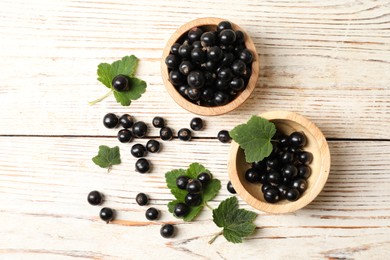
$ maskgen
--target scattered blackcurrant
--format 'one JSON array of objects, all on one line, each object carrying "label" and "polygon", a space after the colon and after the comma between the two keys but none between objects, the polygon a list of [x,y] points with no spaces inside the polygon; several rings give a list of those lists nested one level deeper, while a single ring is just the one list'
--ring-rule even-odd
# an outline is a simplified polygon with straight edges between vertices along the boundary
[{"label": "scattered blackcurrant", "polygon": [[173,138],[173,134],[171,128],[167,127],[162,127],[160,130],[160,137],[163,141],[167,141],[172,139]]},{"label": "scattered blackcurrant", "polygon": [[147,195],[144,193],[138,193],[136,196],[136,201],[138,205],[143,206],[148,204],[148,200],[149,200]]},{"label": "scattered blackcurrant", "polygon": [[110,208],[106,207],[105,207],[100,210],[100,214],[99,215],[101,219],[107,223],[108,223],[114,219],[114,210]]},{"label": "scattered blackcurrant", "polygon": [[160,235],[165,238],[171,238],[174,234],[175,229],[173,225],[171,224],[166,224],[162,225],[162,226],[160,230]]},{"label": "scattered blackcurrant", "polygon": [[148,160],[144,158],[141,158],[137,160],[135,164],[136,171],[140,173],[147,173],[150,169],[150,164]]},{"label": "scattered blackcurrant", "polygon": [[152,121],[152,125],[157,128],[161,128],[164,127],[165,123],[165,120],[161,117],[158,116],[154,117]]},{"label": "scattered blackcurrant", "polygon": [[185,204],[187,204],[189,206],[199,206],[201,204],[202,200],[202,198],[200,194],[198,193],[188,193],[185,197]]},{"label": "scattered blackcurrant", "polygon": [[181,175],[183,176],[179,176],[176,180],[176,184],[179,189],[185,190],[189,181],[189,178],[187,176]]},{"label": "scattered blackcurrant", "polygon": [[230,193],[235,194],[236,194],[236,192],[231,182],[232,181],[228,181],[227,185],[227,189]]},{"label": "scattered blackcurrant", "polygon": [[189,141],[191,138],[191,132],[190,130],[186,128],[183,128],[178,131],[178,138],[183,141]]},{"label": "scattered blackcurrant", "polygon": [[188,206],[184,203],[177,203],[174,208],[174,212],[175,216],[180,218],[183,217],[188,214],[189,210],[189,206]]},{"label": "scattered blackcurrant", "polygon": [[202,129],[203,127],[203,120],[201,118],[197,117],[196,117],[192,119],[190,123],[190,128],[195,131],[198,131]]},{"label": "scattered blackcurrant", "polygon": [[99,205],[101,204],[103,199],[103,195],[98,191],[94,190],[95,191],[91,191],[88,195],[87,199],[89,204],[93,205],[97,206],[95,205]]},{"label": "scattered blackcurrant", "polygon": [[140,138],[145,136],[147,131],[147,125],[142,121],[137,121],[139,122],[135,122],[133,126],[133,133],[135,136]]},{"label": "scattered blackcurrant", "polygon": [[106,128],[110,128],[111,129],[117,127],[119,121],[117,116],[116,115],[112,113],[109,113],[105,115],[103,119],[103,123]]},{"label": "scattered blackcurrant", "polygon": [[122,143],[126,143],[130,142],[133,138],[133,134],[130,130],[126,129],[123,129],[119,131],[117,135],[118,140]]},{"label": "scattered blackcurrant", "polygon": [[151,207],[147,209],[145,213],[145,217],[149,220],[156,220],[159,216],[159,212],[156,208],[152,207]]},{"label": "scattered blackcurrant", "polygon": [[146,148],[148,152],[154,153],[159,152],[160,148],[160,142],[159,142],[156,140],[149,140],[146,145]]},{"label": "scattered blackcurrant", "polygon": [[220,132],[219,130],[217,137],[220,142],[225,143],[229,143],[231,140],[231,138],[228,131],[226,130],[221,130]]},{"label": "scattered blackcurrant", "polygon": [[124,128],[127,129],[132,127],[133,125],[133,119],[131,115],[125,114],[123,115],[119,118],[120,125]]},{"label": "scattered blackcurrant", "polygon": [[144,157],[146,153],[146,147],[141,144],[134,144],[131,149],[131,153],[134,157],[139,158]]}]

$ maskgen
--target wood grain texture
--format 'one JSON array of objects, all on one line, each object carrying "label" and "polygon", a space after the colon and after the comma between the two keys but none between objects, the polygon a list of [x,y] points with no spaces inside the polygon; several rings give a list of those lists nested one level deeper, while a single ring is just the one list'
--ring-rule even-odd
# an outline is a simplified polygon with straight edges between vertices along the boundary
[{"label": "wood grain texture", "polygon": [[[250,258],[258,256],[260,247],[263,257],[284,259],[292,256],[317,259],[331,258],[336,259],[382,259],[389,255],[390,215],[389,199],[390,195],[390,168],[386,161],[390,160],[390,144],[386,142],[330,142],[330,149],[333,155],[331,173],[323,191],[310,205],[294,213],[275,215],[260,212],[255,222],[258,230],[241,245],[233,245],[220,238],[210,245],[206,242],[219,230],[212,222],[210,210],[204,209],[195,222],[187,223],[177,220],[167,212],[166,204],[172,197],[165,185],[164,173],[174,168],[184,168],[194,160],[202,162],[222,183],[223,187],[216,199],[211,202],[211,207],[216,207],[218,202],[230,196],[225,187],[228,180],[226,168],[229,146],[214,140],[201,140],[182,142],[177,139],[164,143],[161,153],[148,156],[154,167],[150,173],[142,175],[133,170],[135,159],[130,156],[129,144],[119,145],[124,163],[113,167],[111,173],[94,165],[90,160],[101,143],[111,146],[119,144],[114,138],[84,138],[82,142],[77,138],[13,138],[12,142],[3,137],[0,141],[0,173],[1,235],[0,256],[5,257],[49,258],[114,259],[125,258],[138,259],[142,258],[157,259],[172,257],[225,259]],[[98,219],[99,207],[87,205],[86,196],[94,188],[106,194],[104,205],[116,209],[118,221],[108,225]],[[136,205],[134,197],[139,192],[146,192],[151,198],[151,205],[162,211],[162,217],[156,222],[147,221],[144,216],[146,208]],[[162,222],[176,223],[177,237],[167,240],[162,238],[158,232]],[[240,204],[243,208],[252,209],[240,199]],[[177,153],[178,146],[184,153]]]},{"label": "wood grain texture", "polygon": [[[231,0],[150,1],[54,0],[0,0],[0,106],[0,259],[256,259],[260,257],[267,259],[390,259],[390,141],[389,123],[390,118],[390,2],[386,0],[277,1]],[[227,166],[229,145],[222,144],[215,138],[219,130],[231,128],[246,121],[251,115],[273,110],[284,110],[298,112],[316,124],[328,139],[332,160],[329,178],[322,192],[312,203],[297,212],[279,215],[258,212],[257,231],[242,244],[234,245],[219,237],[211,246],[207,242],[219,230],[212,222],[211,212],[206,208],[194,223],[182,223],[167,213],[166,205],[172,198],[165,185],[164,173],[174,168],[183,168],[195,161],[205,164],[222,182],[223,190],[210,204],[213,208],[229,196],[225,188],[228,179]],[[131,144],[119,144],[115,137],[118,129],[104,129],[101,118],[108,112],[132,114],[136,120],[143,120],[150,126],[155,115],[163,116],[175,132],[188,125],[194,115],[178,106],[165,90],[160,70],[160,60],[165,44],[179,26],[196,18],[209,16],[226,18],[242,27],[253,39],[260,63],[260,76],[251,97],[236,110],[218,117],[205,117],[205,130],[194,133],[192,142],[164,141],[161,153],[147,155],[152,163],[152,173],[141,175],[134,171],[135,160],[130,154]],[[113,61],[134,53],[141,61],[136,74],[149,84],[146,93],[129,107],[121,107],[111,97],[93,107],[87,103],[106,93],[106,89],[97,80],[96,70],[99,63]],[[109,174],[91,162],[101,144],[120,146],[123,163],[114,167]],[[98,217],[99,208],[87,205],[86,196],[93,188],[105,193],[105,205],[117,211],[117,220],[112,224],[104,224]],[[147,208],[136,205],[134,198],[141,190],[151,196],[151,204],[162,211],[162,217],[156,222],[145,221],[144,213]],[[165,222],[175,223],[178,230],[176,238],[165,240],[159,234],[160,224]],[[153,138],[158,137],[158,130],[150,127],[147,136]],[[243,200],[239,199],[241,208],[251,209]],[[136,142],[146,143],[146,138]]]}]

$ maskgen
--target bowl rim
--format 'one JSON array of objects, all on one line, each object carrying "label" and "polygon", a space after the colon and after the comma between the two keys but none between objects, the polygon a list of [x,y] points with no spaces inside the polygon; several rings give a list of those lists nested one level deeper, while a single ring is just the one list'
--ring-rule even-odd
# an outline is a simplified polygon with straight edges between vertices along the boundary
[{"label": "bowl rim", "polygon": [[317,179],[306,196],[301,198],[296,201],[285,204],[273,204],[261,201],[256,198],[246,190],[239,180],[236,161],[237,155],[240,148],[238,144],[232,140],[229,154],[228,169],[230,180],[238,195],[251,206],[259,210],[269,213],[286,213],[295,211],[306,206],[315,199],[322,190],[328,178],[330,169],[330,151],[326,139],[320,129],[312,122],[298,113],[286,111],[271,111],[257,115],[268,120],[288,120],[293,121],[301,125],[309,131],[313,135],[316,140],[321,157],[320,166],[320,172]]},{"label": "bowl rim", "polygon": [[[203,18],[199,18],[186,23],[181,26],[171,35],[164,48],[161,60],[161,73],[164,85],[169,94],[177,104],[186,110],[195,114],[206,116],[210,116],[221,115],[229,112],[240,106],[242,104],[247,100],[257,85],[257,81],[259,76],[259,58],[253,41],[246,31],[236,24],[229,20],[215,17],[205,17]],[[227,104],[222,106],[208,107],[195,104],[182,97],[175,88],[169,81],[168,69],[165,63],[165,59],[170,51],[170,47],[186,32],[192,28],[199,26],[216,25],[222,21],[229,21],[232,25],[234,29],[243,31],[246,36],[245,39],[245,46],[253,53],[252,72],[251,76],[245,89],[233,100]]]}]

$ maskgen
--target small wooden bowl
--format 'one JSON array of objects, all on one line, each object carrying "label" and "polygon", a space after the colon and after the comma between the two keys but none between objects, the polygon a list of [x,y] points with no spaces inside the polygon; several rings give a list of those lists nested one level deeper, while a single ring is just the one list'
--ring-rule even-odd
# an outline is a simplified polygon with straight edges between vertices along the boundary
[{"label": "small wooden bowl", "polygon": [[236,142],[232,141],[231,145],[230,158],[228,164],[229,177],[238,195],[250,205],[259,210],[270,213],[283,213],[292,212],[302,208],[307,205],[316,198],[323,188],[328,178],[330,166],[330,154],[327,142],[323,134],[317,126],[304,117],[296,113],[284,111],[274,111],[258,115],[269,120],[275,124],[276,128],[287,134],[297,131],[303,131],[307,138],[307,144],[304,148],[305,151],[310,151],[313,155],[313,160],[310,166],[312,170],[312,174],[308,179],[308,188],[298,200],[293,202],[283,200],[273,204],[265,201],[261,189],[261,184],[252,184],[246,181],[244,176],[246,171],[250,166],[245,159],[244,151],[239,146]]},{"label": "small wooden bowl", "polygon": [[259,62],[255,46],[252,40],[246,32],[239,26],[233,23],[232,24],[234,30],[240,30],[244,32],[245,36],[245,46],[253,53],[252,73],[250,78],[246,87],[234,100],[223,106],[208,107],[195,104],[189,101],[182,96],[180,94],[170,82],[168,69],[165,63],[165,58],[169,55],[171,46],[180,38],[191,29],[195,27],[200,27],[215,30],[218,23],[226,20],[219,18],[200,18],[189,22],[181,26],[169,39],[163,51],[161,62],[161,71],[164,84],[168,92],[175,102],[183,108],[195,114],[208,116],[224,114],[233,110],[239,106],[248,98],[255,88],[259,74]]}]

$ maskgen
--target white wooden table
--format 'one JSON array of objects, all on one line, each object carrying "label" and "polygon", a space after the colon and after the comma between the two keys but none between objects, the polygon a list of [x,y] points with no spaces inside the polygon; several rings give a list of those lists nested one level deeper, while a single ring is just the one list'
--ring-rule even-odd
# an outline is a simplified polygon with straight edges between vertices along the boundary
[{"label": "white wooden table", "polygon": [[[370,1],[337,0],[327,1],[253,1],[202,0],[190,1],[10,0],[0,0],[0,105],[0,258],[5,259],[236,259],[290,259],[294,257],[304,259],[390,259],[390,2],[386,0]],[[210,206],[216,207],[220,201],[230,196],[225,187],[228,180],[227,165],[229,145],[220,143],[215,137],[220,129],[230,129],[255,114],[272,110],[287,110],[300,113],[316,123],[328,139],[332,158],[330,175],[324,190],[309,206],[291,214],[275,215],[258,212],[256,232],[241,244],[230,244],[221,236],[211,246],[207,242],[218,229],[212,221],[211,211],[205,209],[195,222],[183,223],[168,213],[166,205],[172,197],[165,185],[164,173],[174,168],[184,168],[195,161],[205,164],[221,182],[224,187]],[[182,24],[197,17],[217,16],[233,21],[245,29],[255,41],[261,65],[257,87],[247,102],[235,111],[218,117],[203,117],[207,126],[190,142],[175,140],[163,143],[163,151],[147,156],[154,165],[150,174],[140,175],[134,171],[135,158],[130,155],[131,144],[120,144],[115,137],[117,131],[103,128],[102,117],[109,112],[120,114],[127,113],[149,124],[155,115],[163,116],[174,130],[186,127],[194,116],[174,103],[164,89],[160,73],[160,58],[167,39]],[[129,107],[122,107],[111,97],[93,107],[88,102],[104,94],[106,90],[96,79],[97,65],[102,62],[111,62],[132,53],[141,59],[137,75],[148,83],[146,94]],[[91,160],[101,144],[111,146],[120,145],[123,162],[109,173],[93,164]],[[98,218],[99,207],[88,206],[86,195],[95,188],[106,195],[105,205],[117,210],[117,221],[107,225]],[[145,208],[135,204],[134,196],[141,191],[150,195],[152,205],[161,210],[162,216],[157,222],[147,221],[144,216]],[[159,233],[161,222],[174,222],[179,232],[173,239],[163,239]],[[158,136],[157,130],[151,127],[147,138]],[[242,208],[252,209],[240,199]]]}]

